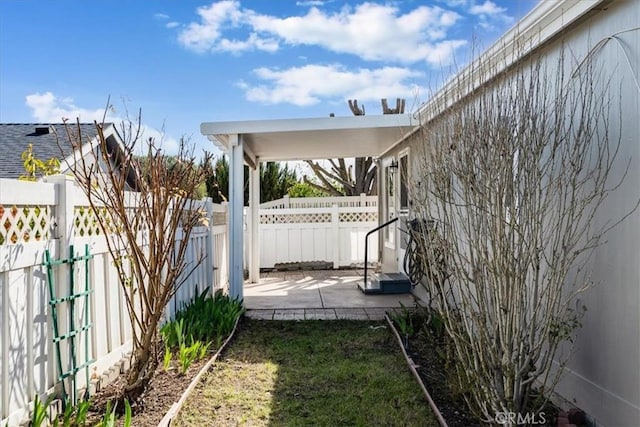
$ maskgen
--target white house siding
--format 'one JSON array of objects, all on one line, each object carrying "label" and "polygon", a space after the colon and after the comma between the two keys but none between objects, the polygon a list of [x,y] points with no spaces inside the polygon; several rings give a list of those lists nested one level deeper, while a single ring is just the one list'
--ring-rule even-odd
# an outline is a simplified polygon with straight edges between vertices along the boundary
[{"label": "white house siding", "polygon": [[[579,298],[588,309],[578,333],[574,354],[557,389],[564,398],[582,408],[600,424],[610,426],[640,426],[640,211],[639,209],[608,234],[605,245],[595,251],[589,265],[595,285]],[[596,220],[600,224],[623,217],[640,197],[640,88],[636,85],[640,77],[640,30],[617,34],[617,40],[610,40],[591,56],[592,64],[599,68],[609,80],[611,111],[609,122],[609,137],[612,142],[621,141],[617,165],[613,172],[614,178],[620,178],[629,164],[623,185],[607,199]],[[556,63],[561,51],[565,53],[566,78],[600,41],[619,32],[640,27],[640,2],[636,0],[619,0],[598,7],[570,26],[535,51],[535,55],[542,55],[550,65]],[[381,244],[384,269],[391,269],[395,263],[395,252]],[[415,147],[420,142],[417,136],[413,142],[406,141],[387,155],[394,155],[407,145]],[[420,296],[425,296],[419,288],[415,292]],[[596,88],[597,94],[603,88]]]},{"label": "white house siding", "polygon": [[[597,250],[591,264],[596,285],[581,298],[588,309],[578,334],[576,349],[565,378],[559,385],[558,392],[584,409],[604,425],[637,426],[640,420],[640,211],[635,211],[633,215],[610,233],[604,246]],[[640,197],[640,89],[634,80],[640,78],[640,30],[618,35],[622,46],[612,39],[592,57],[595,63],[602,66],[611,79],[611,101],[610,131],[611,141],[621,138],[618,167],[614,172],[620,178],[630,158],[631,163],[623,186],[610,196],[596,220],[600,223],[621,218]],[[640,4],[637,0],[615,1],[604,11],[595,13],[583,23],[570,31],[565,37],[575,57],[581,59],[601,40],[618,32],[640,26]],[[559,41],[546,50],[552,55],[559,50]]]}]

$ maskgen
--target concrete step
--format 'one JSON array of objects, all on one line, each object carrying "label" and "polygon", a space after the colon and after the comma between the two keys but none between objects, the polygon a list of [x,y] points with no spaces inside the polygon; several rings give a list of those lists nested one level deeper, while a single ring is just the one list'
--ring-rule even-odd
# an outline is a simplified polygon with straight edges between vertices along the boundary
[{"label": "concrete step", "polygon": [[359,289],[366,294],[405,294],[410,293],[412,287],[410,282],[406,275],[402,273],[375,273],[368,278],[367,283],[361,282],[358,285]]}]

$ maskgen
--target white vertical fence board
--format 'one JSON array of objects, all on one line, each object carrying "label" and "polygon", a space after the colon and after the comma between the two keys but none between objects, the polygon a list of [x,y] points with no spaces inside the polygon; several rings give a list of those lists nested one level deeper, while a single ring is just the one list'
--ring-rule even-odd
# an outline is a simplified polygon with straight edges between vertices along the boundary
[{"label": "white vertical fence board", "polygon": [[288,249],[289,243],[289,231],[287,228],[275,229],[275,242],[274,249],[276,253],[276,263],[284,263],[289,262],[289,253]]},{"label": "white vertical fence board", "polygon": [[[288,235],[288,242],[287,246],[288,252],[288,259],[293,262],[302,261],[302,248],[303,244],[302,237],[303,233],[300,228],[290,228]],[[307,245],[312,242],[306,242]]]},{"label": "white vertical fence board", "polygon": [[260,246],[261,262],[261,267],[268,268],[272,267],[276,264],[277,256],[276,230],[271,228],[262,227],[260,228],[261,240]]},{"label": "white vertical fence board", "polygon": [[[106,263],[104,254],[94,255],[92,262],[92,281],[94,285],[92,319],[94,326],[92,330],[95,353],[96,358],[106,354],[111,350],[111,337],[109,336],[111,327],[109,322],[107,313],[109,293],[107,291],[108,282],[107,281],[108,274],[105,270]],[[104,327],[99,328],[95,325],[104,325]]]},{"label": "white vertical fence board", "polygon": [[34,267],[32,266],[25,270],[24,280],[25,280],[24,284],[26,291],[26,311],[25,315],[26,323],[26,375],[27,379],[25,389],[27,396],[32,396],[34,392],[34,351],[33,347],[34,337],[34,333],[33,328],[34,324],[33,320],[34,312],[34,297],[33,293],[34,277]]},{"label": "white vertical fence board", "polygon": [[316,241],[314,237],[314,228],[306,228],[300,230],[300,237],[299,246],[300,260],[305,260],[314,259],[319,251],[318,251],[317,245],[322,245],[322,241]]},{"label": "white vertical fence board", "polygon": [[9,272],[0,272],[0,334],[0,353],[3,357],[0,357],[0,417],[3,419],[9,415],[9,372],[8,359],[9,339],[9,295],[8,278]]},{"label": "white vertical fence board", "polygon": [[[365,234],[378,225],[377,220],[376,196],[359,196],[342,202],[339,198],[318,198],[306,203],[304,199],[283,199],[274,203],[270,202],[262,205],[259,232],[261,253],[260,268],[272,268],[279,263],[322,261],[333,263],[335,268],[364,263]],[[368,262],[374,262],[378,260],[377,239],[370,238]]]},{"label": "white vertical fence board", "polygon": [[8,303],[9,313],[9,321],[10,327],[8,333],[9,340],[8,353],[2,357],[5,357],[8,363],[9,400],[9,407],[21,407],[26,405],[30,399],[27,393],[26,383],[27,379],[26,369],[27,363],[27,336],[26,331],[28,327],[27,317],[26,289],[24,285],[24,275],[22,271],[11,271],[8,277],[8,283],[9,299]]}]

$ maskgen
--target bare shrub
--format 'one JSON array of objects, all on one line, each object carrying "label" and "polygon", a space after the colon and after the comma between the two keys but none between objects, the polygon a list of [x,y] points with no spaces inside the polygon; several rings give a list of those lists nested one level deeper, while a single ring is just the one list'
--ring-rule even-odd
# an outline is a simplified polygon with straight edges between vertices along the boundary
[{"label": "bare shrub", "polygon": [[[570,346],[585,308],[578,304],[577,296],[591,284],[587,261],[594,248],[603,243],[603,237],[621,218],[604,223],[596,220],[596,214],[627,173],[612,175],[620,141],[610,139],[609,118],[611,101],[607,95],[608,84],[594,69],[586,67],[569,79],[563,54],[558,61],[533,58],[474,90],[471,84],[493,70],[479,67],[458,81],[457,91],[449,93],[435,118],[421,127],[417,173],[414,177],[413,216],[434,220],[435,226],[424,228],[423,263],[433,266],[424,282],[434,309],[443,317],[452,345],[460,386],[465,389],[468,406],[485,421],[492,422],[498,412],[522,413],[541,409],[545,399],[531,399],[537,389],[546,399],[555,386],[570,353]],[[552,369],[552,361],[559,362],[559,369]]]},{"label": "bare shrub", "polygon": [[[158,325],[171,298],[203,259],[205,254],[194,260],[187,260],[189,237],[193,229],[201,223],[204,214],[190,197],[195,194],[195,190],[204,180],[204,169],[196,167],[193,151],[184,140],[180,141],[178,154],[169,160],[156,145],[154,140],[143,141],[139,131],[141,122],[128,121],[121,124],[120,133],[124,140],[124,147],[104,135],[102,124],[96,122],[97,148],[85,157],[80,155],[84,143],[79,125],[67,124],[65,137],[74,147],[76,167],[73,173],[87,198],[95,220],[106,239],[109,251],[118,274],[132,328],[133,340],[132,364],[126,378],[127,385],[123,395],[131,401],[135,401],[148,385],[156,366],[156,337]],[[144,145],[145,155],[138,157],[138,145]]]}]

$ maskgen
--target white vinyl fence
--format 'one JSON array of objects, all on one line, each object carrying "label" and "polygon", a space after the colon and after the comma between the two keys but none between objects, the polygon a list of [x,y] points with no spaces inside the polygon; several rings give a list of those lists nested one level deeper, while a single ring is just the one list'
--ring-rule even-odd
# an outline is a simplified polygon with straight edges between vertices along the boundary
[{"label": "white vinyl fence", "polygon": [[[285,198],[261,204],[259,232],[260,246],[260,268],[272,268],[277,264],[286,263],[324,261],[332,264],[333,268],[346,267],[364,263],[365,234],[378,225],[377,196],[362,195],[353,197]],[[369,247],[368,262],[375,262],[378,258],[378,239],[373,236],[369,238]]]},{"label": "white vinyl fence", "polygon": [[[43,264],[45,250],[49,249],[52,259],[67,258],[70,245],[74,245],[74,254],[84,254],[86,244],[93,258],[89,262],[89,283],[92,290],[87,308],[83,298],[78,299],[72,314],[68,301],[58,306],[60,334],[68,332],[71,318],[77,326],[88,320],[92,328],[75,336],[76,355],[79,364],[86,360],[95,359],[90,368],[92,379],[98,377],[130,351],[131,329],[124,301],[123,291],[103,237],[85,197],[73,181],[64,176],[55,176],[47,184],[0,179],[0,374],[0,425],[16,425],[25,420],[29,404],[38,393],[41,397],[57,384],[58,371],[52,324],[46,268]],[[209,201],[198,201],[198,207],[207,211],[208,225],[194,229],[190,239],[188,263],[205,256],[190,278],[180,289],[167,309],[166,316],[170,317],[196,294],[208,287],[219,288],[227,283],[227,255],[226,206],[215,205]],[[55,291],[58,298],[69,294],[69,267],[65,265],[55,268]],[[84,270],[79,263],[74,272],[76,293],[86,286]],[[61,342],[62,363],[65,371],[70,367],[70,339]],[[78,388],[86,385],[84,371],[77,374]],[[140,243],[144,247],[145,235],[142,231]],[[85,340],[88,340],[88,353],[85,353]]]}]

